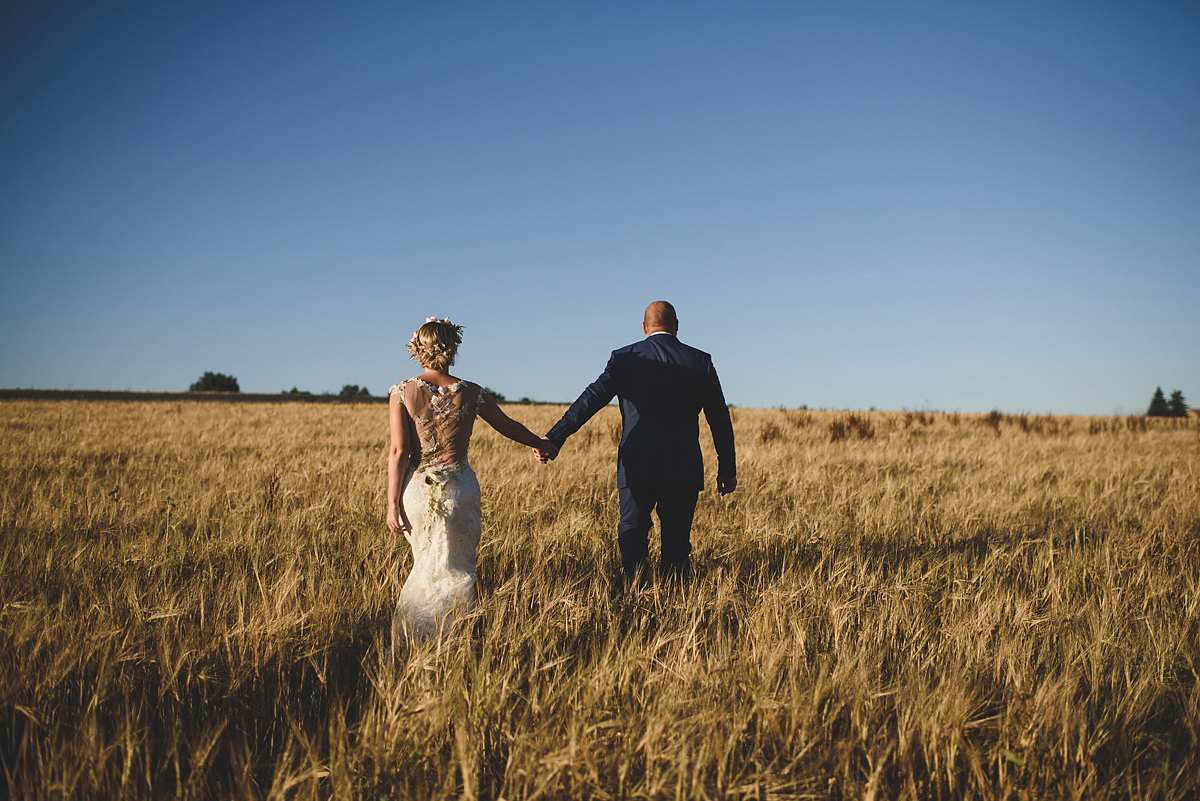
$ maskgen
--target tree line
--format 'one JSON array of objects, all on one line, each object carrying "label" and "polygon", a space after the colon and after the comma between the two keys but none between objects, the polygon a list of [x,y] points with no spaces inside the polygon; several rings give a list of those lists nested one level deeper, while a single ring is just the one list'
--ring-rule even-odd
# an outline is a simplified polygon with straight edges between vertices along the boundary
[{"label": "tree line", "polygon": [[[219,392],[240,393],[240,388],[237,378],[233,376],[210,371],[206,371],[200,378],[189,386],[189,392]],[[337,397],[347,400],[371,397],[371,393],[366,387],[355,384],[348,384],[343,386]],[[313,395],[310,391],[297,389],[294,385],[290,390],[281,390],[280,394],[287,395]],[[483,390],[500,403],[506,402],[506,397],[502,394],[484,386]],[[521,402],[530,402],[528,398],[524,398]]]},{"label": "tree line", "polygon": [[[1170,394],[1169,398],[1165,396],[1161,387],[1157,387],[1145,415],[1153,417],[1187,417],[1188,407],[1182,391],[1177,389]],[[206,371],[198,380],[190,385],[189,392],[224,392],[239,393],[240,387],[236,377],[220,373]],[[367,387],[354,384],[346,384],[342,388],[337,397],[345,400],[372,397]],[[501,404],[507,402],[507,398],[500,392],[484,387],[484,391]],[[280,394],[303,395],[311,395],[311,392],[300,390],[294,386],[289,390],[282,390]],[[531,403],[528,397],[519,399],[518,403]]]},{"label": "tree line", "polygon": [[[240,393],[240,386],[236,377],[220,373],[206,371],[200,378],[189,386],[189,392],[217,392]],[[366,387],[355,384],[348,384],[343,386],[337,397],[348,399],[371,397],[371,393]],[[310,395],[314,393],[294,387],[289,390],[281,390],[280,394],[287,395]]]}]

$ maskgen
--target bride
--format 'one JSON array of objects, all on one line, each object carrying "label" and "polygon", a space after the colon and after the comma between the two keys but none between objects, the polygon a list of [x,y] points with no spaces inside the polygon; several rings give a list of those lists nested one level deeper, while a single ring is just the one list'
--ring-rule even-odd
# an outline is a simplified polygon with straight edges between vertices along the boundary
[{"label": "bride", "polygon": [[452,609],[469,607],[475,598],[476,554],[481,528],[480,487],[467,459],[469,441],[477,414],[503,436],[547,454],[557,452],[556,446],[507,416],[481,387],[448,374],[461,341],[462,328],[446,319],[428,318],[407,344],[408,353],[425,368],[421,375],[393,385],[389,393],[390,445],[387,484],[388,497],[387,524],[392,533],[403,534],[413,551],[413,568],[403,586],[392,623],[393,644],[398,646],[437,634]]}]

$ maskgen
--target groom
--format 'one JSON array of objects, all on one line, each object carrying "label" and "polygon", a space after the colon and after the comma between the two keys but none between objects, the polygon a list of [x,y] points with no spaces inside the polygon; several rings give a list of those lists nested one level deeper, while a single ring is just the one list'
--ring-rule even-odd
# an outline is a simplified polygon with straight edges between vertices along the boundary
[{"label": "groom", "polygon": [[[699,440],[698,414],[703,411],[711,430],[718,457],[717,489],[723,496],[736,488],[735,448],[731,419],[710,355],[679,342],[677,313],[670,303],[658,300],[647,307],[642,326],[647,338],[613,352],[603,373],[581,395],[545,437],[559,447],[616,395],[620,404],[623,425],[617,460],[617,479],[620,509],[618,542],[626,578],[632,580],[647,559],[651,512],[658,510],[663,571],[683,578],[690,571],[690,531],[699,491],[703,488],[703,465]],[[557,454],[538,450],[539,462],[551,460]]]}]

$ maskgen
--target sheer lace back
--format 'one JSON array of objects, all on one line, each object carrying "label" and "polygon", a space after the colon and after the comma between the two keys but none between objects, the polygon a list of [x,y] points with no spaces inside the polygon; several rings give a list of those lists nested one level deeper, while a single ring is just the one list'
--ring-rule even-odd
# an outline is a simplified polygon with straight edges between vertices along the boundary
[{"label": "sheer lace back", "polygon": [[440,387],[417,377],[394,385],[388,394],[399,395],[415,425],[421,451],[419,470],[435,472],[449,470],[467,463],[469,441],[483,392],[479,385],[460,380],[447,387]]}]

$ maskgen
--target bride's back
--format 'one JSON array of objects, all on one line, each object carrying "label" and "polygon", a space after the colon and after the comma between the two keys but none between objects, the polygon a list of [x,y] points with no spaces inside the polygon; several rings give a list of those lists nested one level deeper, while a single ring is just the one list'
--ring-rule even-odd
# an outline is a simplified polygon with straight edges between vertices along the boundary
[{"label": "bride's back", "polygon": [[478,411],[482,390],[479,385],[461,380],[442,388],[419,377],[395,384],[389,394],[399,393],[406,409],[414,424],[421,449],[420,469],[438,471],[451,469],[467,462],[469,441]]}]

